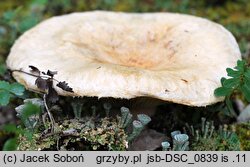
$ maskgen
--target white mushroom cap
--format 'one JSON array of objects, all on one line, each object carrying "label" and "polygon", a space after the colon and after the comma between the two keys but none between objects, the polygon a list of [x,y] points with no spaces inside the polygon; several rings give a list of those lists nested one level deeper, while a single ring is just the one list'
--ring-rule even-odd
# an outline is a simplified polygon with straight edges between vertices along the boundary
[{"label": "white mushroom cap", "polygon": [[[50,70],[59,72],[54,78],[60,81],[66,81],[73,89],[74,93],[67,92],[55,87],[59,95],[109,97],[130,99],[136,97],[145,96],[187,105],[196,106],[205,106],[223,100],[214,96],[214,90],[220,86],[220,78],[226,75],[226,68],[235,66],[237,60],[241,58],[240,51],[235,39],[232,34],[220,25],[205,19],[187,15],[167,13],[146,13],[142,14],[96,11],[92,12],[76,13],[51,18],[39,24],[25,33],[17,40],[12,48],[7,60],[7,66],[12,70],[17,70],[30,71],[29,65],[32,65],[44,71]],[[14,72],[13,75],[16,80],[23,84],[29,89],[37,89],[35,82],[36,78],[19,72]]]}]

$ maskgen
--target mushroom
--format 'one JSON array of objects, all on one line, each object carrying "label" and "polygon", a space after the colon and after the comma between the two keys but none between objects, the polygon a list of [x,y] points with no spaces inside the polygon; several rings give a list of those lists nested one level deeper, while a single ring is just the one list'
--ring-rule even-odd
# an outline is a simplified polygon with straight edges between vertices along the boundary
[{"label": "mushroom", "polygon": [[[206,106],[223,100],[223,98],[214,96],[214,90],[221,85],[220,78],[226,76],[226,68],[235,66],[237,60],[241,58],[240,51],[236,41],[232,34],[222,26],[209,20],[189,15],[169,13],[145,13],[141,14],[117,12],[95,11],[90,12],[74,13],[61,16],[53,17],[44,21],[23,34],[15,43],[7,59],[7,65],[10,70],[15,70],[30,71],[29,66],[32,65],[44,71],[48,69],[59,72],[53,77],[61,81],[65,81],[73,88],[73,92],[68,92],[56,87],[58,94],[65,96],[81,97],[86,96],[102,98],[109,97],[123,99],[131,99],[141,97],[149,97],[152,103],[152,99],[156,99],[192,106]],[[38,89],[35,84],[35,77],[17,71],[12,73],[16,80],[24,85],[27,89],[36,90]]]}]

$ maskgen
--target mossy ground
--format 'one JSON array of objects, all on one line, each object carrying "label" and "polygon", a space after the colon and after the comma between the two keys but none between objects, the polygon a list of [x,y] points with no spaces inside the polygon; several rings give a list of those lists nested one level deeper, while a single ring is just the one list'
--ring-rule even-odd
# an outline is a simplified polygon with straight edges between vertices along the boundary
[{"label": "mossy ground", "polygon": [[239,139],[241,144],[241,150],[246,150],[250,151],[250,122],[246,123],[239,124],[235,127],[237,127],[237,132],[236,130],[238,137],[239,135]]}]

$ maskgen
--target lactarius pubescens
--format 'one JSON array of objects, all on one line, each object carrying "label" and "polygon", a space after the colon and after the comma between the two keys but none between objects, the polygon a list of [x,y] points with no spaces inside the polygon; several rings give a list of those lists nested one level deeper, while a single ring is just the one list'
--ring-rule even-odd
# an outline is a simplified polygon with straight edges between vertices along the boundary
[{"label": "lactarius pubescens", "polygon": [[[240,51],[235,39],[232,34],[220,25],[205,19],[187,15],[167,13],[145,13],[141,14],[98,11],[92,12],[75,13],[51,18],[42,22],[33,28],[26,32],[17,40],[12,48],[7,60],[8,69],[15,70],[29,71],[29,65],[33,65],[41,70],[45,71],[49,69],[58,72],[53,78],[61,81],[65,81],[72,87],[74,92],[68,92],[56,87],[55,88],[60,95],[69,96],[82,96],[109,97],[125,99],[129,99],[137,97],[147,97],[193,106],[205,106],[224,100],[214,96],[214,90],[220,86],[220,78],[226,75],[226,68],[235,66],[237,60],[241,58]],[[28,89],[37,90],[35,83],[36,78],[27,74],[18,72],[13,72],[14,78]]]}]

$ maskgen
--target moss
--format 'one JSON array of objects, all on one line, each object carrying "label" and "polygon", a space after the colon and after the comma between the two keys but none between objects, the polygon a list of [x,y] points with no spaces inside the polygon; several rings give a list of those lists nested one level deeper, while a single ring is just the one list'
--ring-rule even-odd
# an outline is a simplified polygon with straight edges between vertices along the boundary
[{"label": "moss", "polygon": [[42,150],[51,149],[51,147],[57,143],[54,142],[56,142],[54,138],[53,137],[49,137],[40,141],[39,140],[39,136],[41,135],[37,134],[34,134],[34,135],[31,140],[30,140],[24,136],[20,136],[19,139],[19,144],[17,150],[22,151],[38,151]]},{"label": "moss", "polygon": [[191,149],[189,150],[196,151],[238,151],[240,150],[238,138],[237,138],[236,134],[232,134],[232,136],[228,138],[225,138],[217,134],[216,134],[209,138],[200,138],[198,141],[194,140],[191,141]]},{"label": "moss", "polygon": [[237,124],[236,128],[236,132],[239,137],[239,138],[241,145],[241,149],[246,151],[250,151],[250,122],[246,123]]},{"label": "moss", "polygon": [[196,129],[192,126],[187,125],[190,137],[190,150],[195,151],[239,151],[240,149],[240,141],[237,135],[234,131],[235,131],[235,127],[233,127],[229,128],[228,125],[220,126],[218,130],[216,130],[214,125],[213,122],[206,121],[206,120],[207,119],[203,118],[202,119],[201,127]]}]

